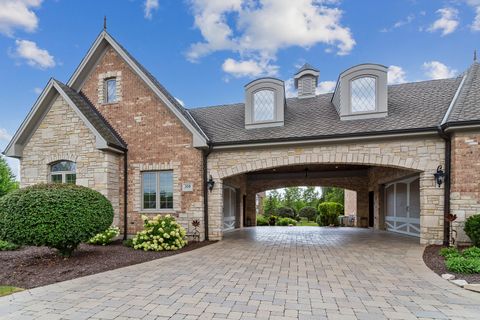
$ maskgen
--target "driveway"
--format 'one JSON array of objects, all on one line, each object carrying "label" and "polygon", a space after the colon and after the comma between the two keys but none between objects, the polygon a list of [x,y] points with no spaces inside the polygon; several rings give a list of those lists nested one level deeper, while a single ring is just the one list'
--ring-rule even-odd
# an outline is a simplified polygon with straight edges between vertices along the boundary
[{"label": "driveway", "polygon": [[478,319],[480,314],[480,294],[461,289],[442,279],[425,267],[421,259],[422,248],[415,239],[390,233],[350,228],[286,227],[259,227],[230,232],[222,242],[179,255],[39,288],[0,298],[0,318],[13,319],[224,319]]}]

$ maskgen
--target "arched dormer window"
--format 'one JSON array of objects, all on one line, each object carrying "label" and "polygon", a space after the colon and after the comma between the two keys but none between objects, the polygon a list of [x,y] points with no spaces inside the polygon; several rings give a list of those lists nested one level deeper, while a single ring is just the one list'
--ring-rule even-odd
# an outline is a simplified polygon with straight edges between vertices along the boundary
[{"label": "arched dormer window", "polygon": [[254,121],[256,122],[269,121],[273,121],[275,114],[274,115],[275,109],[275,92],[271,90],[267,89],[263,89],[258,91],[253,94],[253,107]]},{"label": "arched dormer window", "polygon": [[370,112],[376,110],[376,78],[371,76],[362,76],[351,81],[350,90],[350,104],[352,113],[363,112]]},{"label": "arched dormer window", "polygon": [[361,64],[350,68],[341,73],[331,100],[337,111],[341,120],[348,120],[365,119],[385,117],[388,115],[388,96],[387,75],[388,69],[386,66],[375,64]]},{"label": "arched dormer window", "polygon": [[53,183],[63,183],[76,184],[76,163],[71,161],[61,160],[50,164],[50,181]]},{"label": "arched dormer window", "polygon": [[245,128],[249,129],[284,125],[283,124],[284,119],[285,97],[284,82],[274,78],[261,78],[251,82],[245,86]]}]

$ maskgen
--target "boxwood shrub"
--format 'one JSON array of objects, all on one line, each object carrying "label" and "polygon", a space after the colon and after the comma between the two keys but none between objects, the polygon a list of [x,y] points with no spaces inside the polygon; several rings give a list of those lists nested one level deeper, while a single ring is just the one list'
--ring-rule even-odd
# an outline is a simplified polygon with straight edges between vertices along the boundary
[{"label": "boxwood shrub", "polygon": [[70,256],[80,243],[85,242],[98,233],[104,231],[112,224],[114,213],[112,206],[108,199],[98,192],[85,187],[68,184],[40,184],[14,191],[0,199],[0,239],[12,242],[19,245],[46,246],[57,249],[62,256]]},{"label": "boxwood shrub", "polygon": [[319,205],[318,209],[319,213],[317,220],[318,226],[332,226],[330,225],[338,226],[339,224],[338,218],[342,214],[344,210],[343,205],[335,202],[324,202]]},{"label": "boxwood shrub", "polygon": [[279,218],[277,222],[277,226],[288,226],[290,225],[295,226],[297,225],[297,221],[293,219],[289,218]]},{"label": "boxwood shrub", "polygon": [[287,218],[296,219],[297,217],[295,210],[289,207],[281,207],[276,210],[276,216],[280,218]]},{"label": "boxwood shrub", "polygon": [[464,229],[465,232],[472,242],[474,246],[479,247],[480,247],[480,214],[476,214],[466,219]]},{"label": "boxwood shrub", "polygon": [[257,215],[256,220],[256,225],[259,226],[267,226],[269,225],[269,221],[268,218],[263,215]]}]

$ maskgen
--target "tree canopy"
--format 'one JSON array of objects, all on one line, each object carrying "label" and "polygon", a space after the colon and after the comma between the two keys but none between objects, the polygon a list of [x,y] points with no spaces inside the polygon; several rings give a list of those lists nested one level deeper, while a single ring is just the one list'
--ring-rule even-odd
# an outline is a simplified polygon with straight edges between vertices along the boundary
[{"label": "tree canopy", "polygon": [[18,183],[15,179],[15,175],[13,173],[11,169],[8,165],[4,157],[0,155],[0,197],[1,197],[14,190],[18,188]]}]

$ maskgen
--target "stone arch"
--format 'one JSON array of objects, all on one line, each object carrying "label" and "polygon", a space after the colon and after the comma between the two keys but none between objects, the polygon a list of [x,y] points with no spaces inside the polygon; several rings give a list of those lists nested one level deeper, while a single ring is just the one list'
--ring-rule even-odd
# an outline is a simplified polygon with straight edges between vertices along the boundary
[{"label": "stone arch", "polygon": [[424,159],[404,158],[394,155],[387,155],[363,153],[339,152],[334,153],[312,154],[305,154],[292,156],[288,155],[250,161],[233,165],[229,167],[211,171],[212,177],[222,179],[227,177],[239,174],[251,172],[283,166],[316,164],[343,164],[360,165],[388,167],[413,170],[418,172],[425,171],[433,171],[439,164],[434,161],[425,161]]}]

